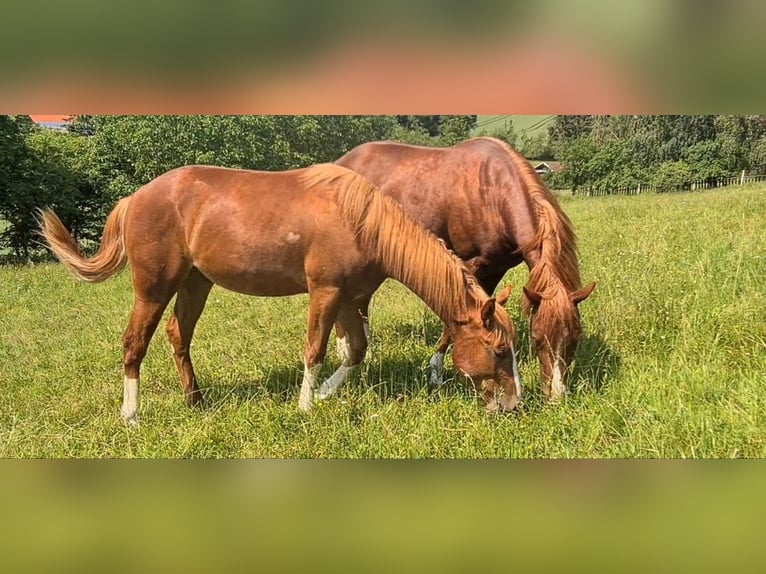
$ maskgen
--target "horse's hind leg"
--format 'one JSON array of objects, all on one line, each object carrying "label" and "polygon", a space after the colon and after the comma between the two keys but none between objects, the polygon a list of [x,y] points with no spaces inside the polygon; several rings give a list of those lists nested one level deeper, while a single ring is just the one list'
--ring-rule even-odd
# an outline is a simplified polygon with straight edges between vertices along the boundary
[{"label": "horse's hind leg", "polygon": [[368,337],[365,327],[364,315],[360,314],[358,305],[342,305],[339,311],[336,326],[336,332],[340,326],[344,336],[338,339],[339,344],[345,348],[339,353],[343,358],[343,362],[328,380],[323,382],[314,395],[316,399],[322,400],[334,394],[364,359],[368,344]]},{"label": "horse's hind leg", "polygon": [[[349,342],[347,338],[346,331],[341,321],[337,320],[335,324],[336,338],[336,349],[337,355],[341,362],[346,362],[348,355]],[[369,320],[368,316],[370,303],[372,295],[362,299],[355,307],[355,313],[361,318],[363,325],[363,332],[367,342],[369,342],[370,336]]]},{"label": "horse's hind leg", "polygon": [[171,249],[167,249],[158,257],[151,253],[147,254],[140,252],[130,259],[134,289],[134,307],[126,330],[123,337],[124,387],[123,403],[121,413],[124,420],[132,425],[137,423],[139,396],[140,366],[146,354],[148,346],[167,305],[188,273],[189,267],[179,253],[174,253]]},{"label": "horse's hind leg", "polygon": [[127,423],[135,425],[137,421],[139,398],[139,384],[141,363],[145,356],[150,341],[172,294],[168,297],[153,301],[141,299],[137,292],[128,326],[123,337],[124,363],[124,391],[121,412],[122,417]]},{"label": "horse's hind leg", "polygon": [[196,379],[190,354],[190,348],[193,335],[196,325],[205,305],[213,283],[197,270],[193,268],[179,289],[177,294],[173,312],[166,326],[166,331],[174,352],[174,359],[178,370],[183,391],[189,406],[201,406],[203,402],[201,393]]}]

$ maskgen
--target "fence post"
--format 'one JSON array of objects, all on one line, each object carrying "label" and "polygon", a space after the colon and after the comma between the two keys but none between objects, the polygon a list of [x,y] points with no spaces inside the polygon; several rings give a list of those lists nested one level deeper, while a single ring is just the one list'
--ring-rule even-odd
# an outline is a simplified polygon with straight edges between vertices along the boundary
[{"label": "fence post", "polygon": [[743,185],[745,181],[745,170],[743,169],[741,174],[741,178],[740,185]]}]

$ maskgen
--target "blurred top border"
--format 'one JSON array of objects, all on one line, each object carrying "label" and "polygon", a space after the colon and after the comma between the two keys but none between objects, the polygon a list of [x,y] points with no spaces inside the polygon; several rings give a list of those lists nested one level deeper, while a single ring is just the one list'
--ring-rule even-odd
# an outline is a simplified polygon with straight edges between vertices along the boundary
[{"label": "blurred top border", "polygon": [[766,51],[760,49],[766,5],[742,0],[708,0],[703,9],[688,0],[606,3],[577,0],[540,0],[532,5],[483,0],[470,3],[393,1],[378,5],[347,0],[302,4],[273,2],[213,4],[175,0],[145,4],[139,1],[123,8],[74,1],[64,8],[15,3],[0,22],[0,113],[91,114],[122,113],[343,114],[492,114],[763,113],[766,83],[758,72],[766,65]]}]

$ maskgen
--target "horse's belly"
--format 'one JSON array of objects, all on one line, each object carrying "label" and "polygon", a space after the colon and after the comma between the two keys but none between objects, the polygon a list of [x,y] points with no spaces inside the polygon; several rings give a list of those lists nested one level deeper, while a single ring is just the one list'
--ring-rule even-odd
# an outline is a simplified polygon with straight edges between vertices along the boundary
[{"label": "horse's belly", "polygon": [[274,273],[268,274],[262,273],[241,273],[233,276],[229,275],[221,277],[208,277],[218,285],[229,290],[249,295],[270,297],[294,295],[308,292],[305,281],[298,281],[293,277]]},{"label": "horse's belly", "polygon": [[307,292],[306,276],[303,267],[303,258],[296,257],[291,259],[279,258],[265,260],[259,257],[249,258],[240,254],[239,256],[223,258],[212,261],[195,261],[195,265],[205,276],[216,284],[229,290],[244,294],[262,296],[282,296],[293,295]]}]

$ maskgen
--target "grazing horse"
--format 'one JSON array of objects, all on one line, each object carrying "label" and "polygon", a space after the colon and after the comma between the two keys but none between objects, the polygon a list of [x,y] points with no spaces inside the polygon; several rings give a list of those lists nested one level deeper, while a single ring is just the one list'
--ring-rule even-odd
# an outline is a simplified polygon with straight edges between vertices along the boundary
[{"label": "grazing horse", "polygon": [[[472,381],[490,410],[512,410],[519,401],[520,387],[515,357],[513,325],[502,306],[509,296],[507,291],[495,299],[485,293],[461,261],[433,236],[411,221],[396,203],[379,193],[362,175],[330,163],[284,172],[264,172],[189,165],[163,174],[119,202],[108,217],[98,252],[91,258],[82,257],[75,240],[52,211],[41,211],[42,233],[54,253],[77,278],[91,283],[106,280],[130,263],[135,301],[124,337],[124,391],[121,415],[129,424],[137,421],[140,366],[151,338],[170,299],[176,294],[175,307],[166,327],[188,404],[200,405],[202,398],[190,357],[192,335],[213,283],[240,293],[263,296],[285,296],[308,292],[310,299],[299,408],[308,411],[314,401],[331,395],[363,359],[368,345],[358,302],[368,299],[387,277],[397,279],[420,297],[444,321],[454,341],[454,365]],[[314,391],[334,321],[344,329],[345,357],[340,367]]]},{"label": "grazing horse", "polygon": [[[544,394],[555,401],[566,392],[569,369],[582,329],[577,305],[590,295],[596,283],[581,288],[575,236],[571,222],[525,158],[503,141],[480,136],[448,148],[434,148],[387,142],[370,142],[354,148],[335,162],[365,176],[385,194],[398,202],[412,219],[441,239],[464,261],[486,292],[491,293],[508,270],[524,261],[530,270],[529,281],[523,289],[523,310],[530,318],[532,344],[539,358]],[[441,383],[444,355],[450,343],[450,332],[446,329],[431,362],[433,384]],[[366,316],[367,300],[360,309]]]}]

